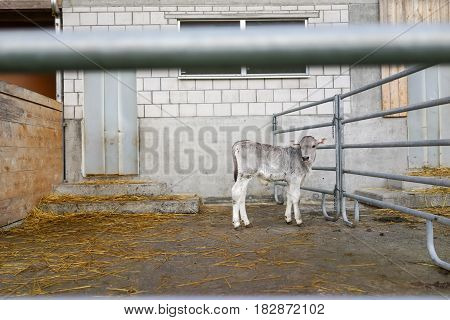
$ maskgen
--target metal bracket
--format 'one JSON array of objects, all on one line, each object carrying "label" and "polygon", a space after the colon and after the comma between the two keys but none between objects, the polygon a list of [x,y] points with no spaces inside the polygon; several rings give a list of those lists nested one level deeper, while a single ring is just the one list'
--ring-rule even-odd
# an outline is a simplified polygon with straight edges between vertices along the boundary
[{"label": "metal bracket", "polygon": [[352,228],[357,227],[355,226],[359,223],[360,217],[360,209],[359,202],[356,200],[354,200],[354,220],[353,222],[349,221],[346,210],[346,199],[344,196],[342,206],[342,217],[345,224],[346,225]]},{"label": "metal bracket", "polygon": [[276,187],[280,185],[274,184],[274,194],[275,202],[280,205],[284,204],[284,200],[283,197],[280,198],[277,191],[279,189]]},{"label": "metal bracket", "polygon": [[338,212],[335,209],[335,216],[333,217],[328,215],[327,210],[326,212],[326,207],[325,203],[326,195],[325,193],[322,193],[322,198],[321,205],[322,213],[325,219],[325,220],[330,221],[336,222],[339,218]]},{"label": "metal bracket", "polygon": [[449,271],[450,271],[450,263],[446,262],[439,258],[436,252],[434,244],[433,227],[433,222],[429,220],[426,220],[426,227],[427,247],[430,256],[434,263],[440,267]]}]

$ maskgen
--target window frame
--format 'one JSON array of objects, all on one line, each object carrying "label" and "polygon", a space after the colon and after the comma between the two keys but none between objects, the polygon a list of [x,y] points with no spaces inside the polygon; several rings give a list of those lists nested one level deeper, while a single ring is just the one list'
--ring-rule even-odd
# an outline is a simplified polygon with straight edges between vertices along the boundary
[{"label": "window frame", "polygon": [[[305,64],[305,73],[283,73],[251,74],[247,74],[247,66],[241,66],[241,74],[190,74],[192,75],[181,74],[181,68],[178,68],[178,79],[194,80],[205,79],[268,79],[291,78],[309,78],[309,66]],[[223,18],[213,19],[209,18],[205,19],[177,19],[177,28],[179,33],[181,30],[181,23],[186,21],[193,22],[238,21],[239,21],[241,31],[246,29],[246,21],[304,21],[304,28],[308,27],[308,18],[291,18],[287,17],[285,18],[235,18],[237,19],[229,18]]]}]

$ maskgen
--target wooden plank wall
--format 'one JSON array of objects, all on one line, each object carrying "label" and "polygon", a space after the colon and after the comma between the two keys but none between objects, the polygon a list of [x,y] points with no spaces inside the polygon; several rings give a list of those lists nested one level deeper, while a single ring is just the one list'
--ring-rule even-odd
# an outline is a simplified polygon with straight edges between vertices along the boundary
[{"label": "wooden plank wall", "polygon": [[[380,10],[380,22],[390,24],[401,24],[432,23],[448,23],[449,19],[449,0],[379,0]],[[385,110],[404,106],[408,104],[408,87],[407,78],[403,78],[389,83],[382,86],[382,109]],[[401,71],[405,68],[403,65],[384,65],[381,69],[382,76],[383,78]],[[407,113],[399,113],[390,117],[404,117]]]},{"label": "wooden plank wall", "polygon": [[62,179],[62,106],[56,101],[20,87],[0,81],[0,227],[24,218],[42,196],[50,192],[54,185],[61,183]]}]

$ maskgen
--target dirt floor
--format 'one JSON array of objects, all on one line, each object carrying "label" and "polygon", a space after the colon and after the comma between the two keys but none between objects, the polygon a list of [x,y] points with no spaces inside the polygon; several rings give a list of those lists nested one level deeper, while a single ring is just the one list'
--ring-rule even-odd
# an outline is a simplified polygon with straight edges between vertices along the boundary
[{"label": "dirt floor", "polygon": [[[247,212],[255,227],[236,231],[231,227],[231,208],[227,206],[207,206],[199,215],[122,215],[106,214],[57,216],[36,211],[20,226],[0,233],[0,296],[57,295],[81,295],[98,296],[121,295],[305,295],[430,295],[442,298],[450,297],[449,272],[433,265],[426,249],[424,222],[388,212],[376,210],[363,212],[360,225],[354,229],[343,226],[342,222],[327,222],[317,213],[303,214],[304,226],[286,225],[283,219],[284,206],[275,205],[250,205]],[[450,240],[448,228],[437,226],[435,231],[437,251],[445,260],[450,258]]]}]

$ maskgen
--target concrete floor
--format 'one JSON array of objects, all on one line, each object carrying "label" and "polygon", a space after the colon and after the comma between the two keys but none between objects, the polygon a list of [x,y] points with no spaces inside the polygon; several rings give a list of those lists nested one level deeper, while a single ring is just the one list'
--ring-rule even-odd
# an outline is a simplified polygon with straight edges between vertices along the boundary
[{"label": "concrete floor", "polygon": [[[91,220],[79,219],[70,223],[62,218],[48,222],[43,218],[31,228],[24,226],[0,233],[0,296],[41,295],[85,295],[94,296],[117,295],[350,295],[430,295],[443,298],[450,297],[449,272],[433,265],[426,250],[424,223],[402,222],[386,222],[375,220],[379,215],[374,212],[363,212],[360,225],[353,230],[340,223],[327,222],[317,213],[303,214],[304,226],[287,225],[283,219],[284,206],[275,205],[250,205],[247,212],[255,227],[238,231],[231,229],[231,207],[209,206],[200,215],[183,215],[159,224],[148,218],[148,225],[136,223],[122,215],[123,220],[111,223],[104,227],[94,226]],[[439,227],[435,230],[437,251],[445,259],[450,259],[450,240],[448,228]]]}]

